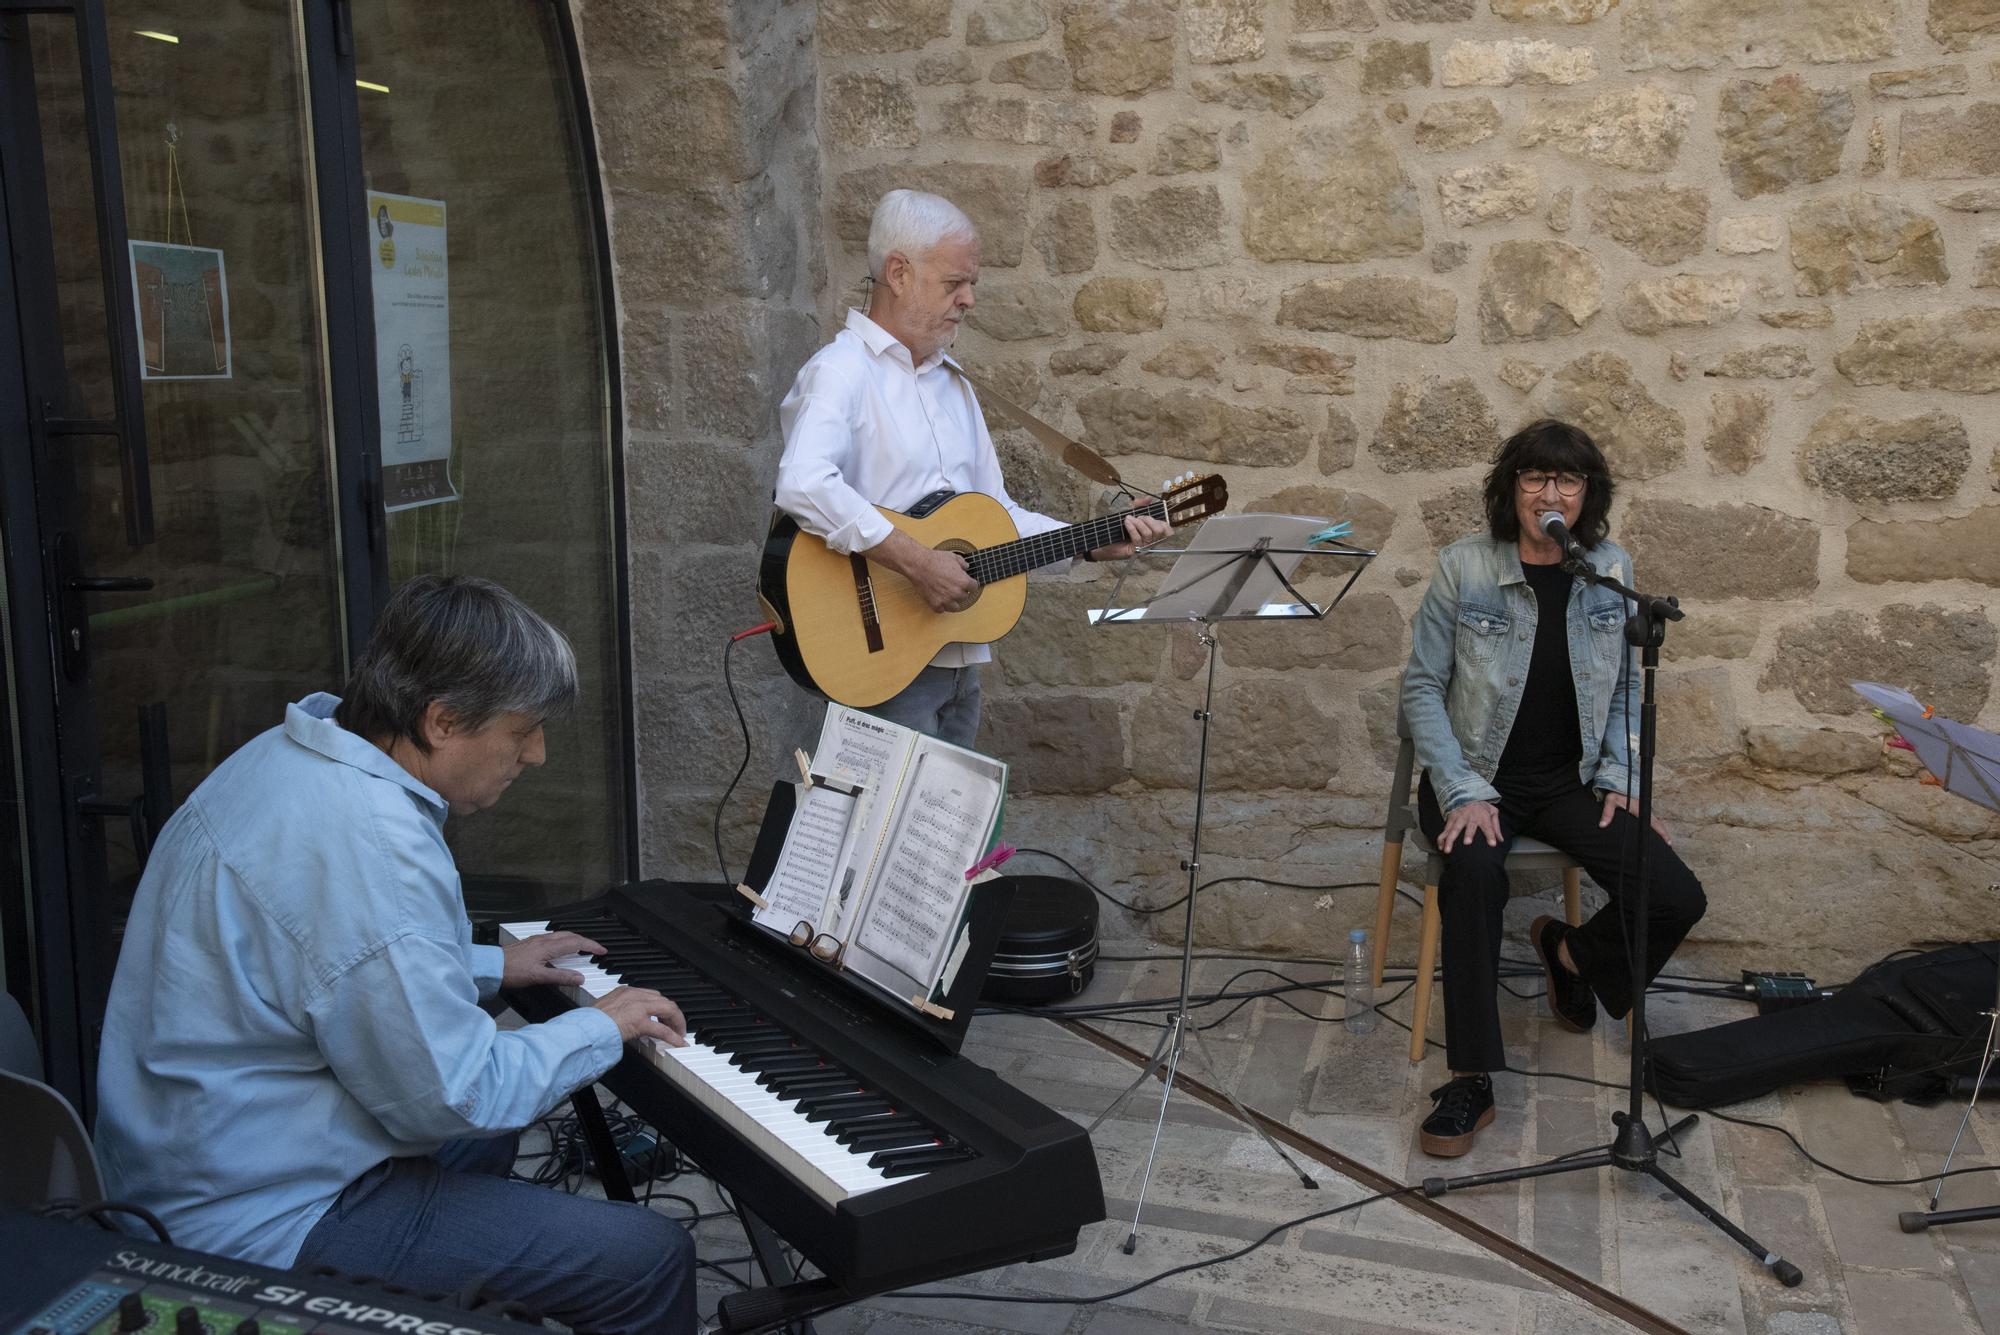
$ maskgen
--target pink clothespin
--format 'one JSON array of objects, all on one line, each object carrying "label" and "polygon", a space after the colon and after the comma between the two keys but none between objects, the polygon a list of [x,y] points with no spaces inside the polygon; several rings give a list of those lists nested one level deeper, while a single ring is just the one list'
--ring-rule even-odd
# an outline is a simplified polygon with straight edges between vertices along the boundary
[{"label": "pink clothespin", "polygon": [[984,872],[995,869],[1005,862],[1017,851],[1015,847],[1003,843],[996,846],[993,850],[964,872],[965,880],[972,880]]},{"label": "pink clothespin", "polygon": [[1914,752],[1915,748],[1907,741],[1899,735],[1894,735],[1885,739],[1884,743],[1885,747]]}]

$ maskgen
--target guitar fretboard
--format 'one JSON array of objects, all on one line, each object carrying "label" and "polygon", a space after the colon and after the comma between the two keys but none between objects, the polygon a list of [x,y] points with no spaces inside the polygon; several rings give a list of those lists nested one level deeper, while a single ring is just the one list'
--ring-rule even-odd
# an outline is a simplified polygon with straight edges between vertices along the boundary
[{"label": "guitar fretboard", "polygon": [[1081,523],[978,550],[966,558],[971,576],[983,585],[1011,577],[1115,543],[1127,541],[1123,523],[1128,515],[1138,514],[1165,519],[1165,502],[1157,500],[1129,509]]}]

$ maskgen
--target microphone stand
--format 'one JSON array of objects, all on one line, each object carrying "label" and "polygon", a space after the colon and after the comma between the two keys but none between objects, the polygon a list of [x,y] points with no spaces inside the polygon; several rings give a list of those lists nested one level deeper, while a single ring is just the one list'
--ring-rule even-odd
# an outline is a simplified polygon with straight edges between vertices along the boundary
[{"label": "microphone stand", "polygon": [[[1628,643],[1640,649],[1643,681],[1639,743],[1639,836],[1635,874],[1628,899],[1630,929],[1628,939],[1633,1035],[1627,1109],[1612,1114],[1618,1132],[1610,1149],[1563,1160],[1453,1178],[1426,1177],[1421,1188],[1429,1199],[1469,1188],[1610,1166],[1651,1177],[1751,1254],[1786,1287],[1797,1287],[1804,1277],[1798,1267],[1767,1248],[1666,1171],[1659,1162],[1656,1142],[1645,1124],[1643,1104],[1645,1055],[1650,1040],[1645,1018],[1645,966],[1650,884],[1646,834],[1650,828],[1653,767],[1656,736],[1655,677],[1667,622],[1684,617],[1676,599],[1643,594],[1596,570],[1574,552],[1563,561],[1563,568],[1588,583],[1612,589],[1637,607],[1623,629]],[[1691,1113],[1666,1129],[1668,1143],[1698,1122]]]}]

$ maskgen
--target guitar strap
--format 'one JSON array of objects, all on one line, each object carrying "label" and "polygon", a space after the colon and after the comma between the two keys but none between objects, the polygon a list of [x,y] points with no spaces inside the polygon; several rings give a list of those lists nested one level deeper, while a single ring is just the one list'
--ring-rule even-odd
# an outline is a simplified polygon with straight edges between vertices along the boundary
[{"label": "guitar strap", "polygon": [[980,399],[991,404],[1023,427],[1053,454],[1071,468],[1096,482],[1120,487],[1124,483],[1116,469],[1098,453],[1038,418],[1003,395],[988,382],[972,374],[946,356],[941,363],[969,384]]}]

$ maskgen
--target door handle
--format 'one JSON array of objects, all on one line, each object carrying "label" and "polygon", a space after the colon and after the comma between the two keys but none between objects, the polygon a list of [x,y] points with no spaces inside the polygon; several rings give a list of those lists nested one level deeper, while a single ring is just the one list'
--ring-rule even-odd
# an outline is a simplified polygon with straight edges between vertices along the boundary
[{"label": "door handle", "polygon": [[152,846],[173,810],[165,701],[159,701],[137,707],[137,722],[142,790],[129,800],[105,798],[92,792],[76,798],[78,813],[96,819],[123,817],[127,820],[138,865],[143,871]]},{"label": "door handle", "polygon": [[146,794],[142,793],[127,801],[103,798],[91,793],[77,799],[78,812],[86,816],[100,818],[123,816],[127,819],[137,859],[142,867],[150,851],[151,839],[148,827]]},{"label": "door handle", "polygon": [[95,576],[79,575],[68,578],[65,582],[65,588],[78,592],[110,593],[123,592],[143,592],[152,590],[155,586],[153,580],[145,577],[125,576]]}]

